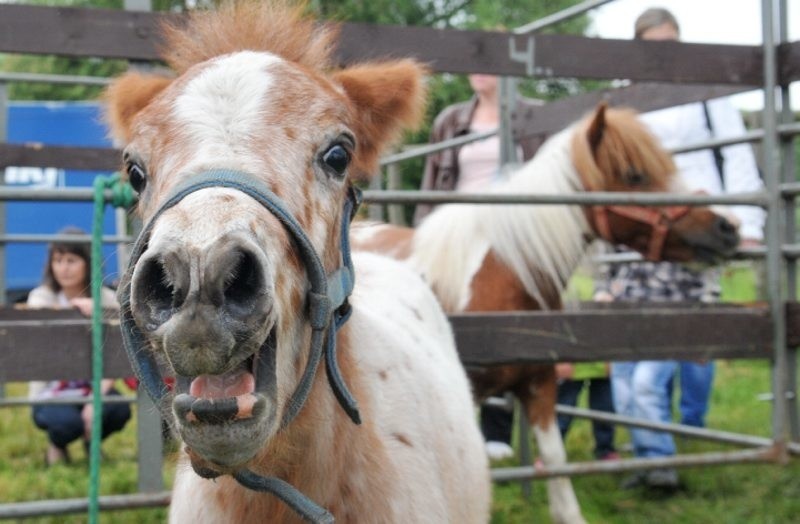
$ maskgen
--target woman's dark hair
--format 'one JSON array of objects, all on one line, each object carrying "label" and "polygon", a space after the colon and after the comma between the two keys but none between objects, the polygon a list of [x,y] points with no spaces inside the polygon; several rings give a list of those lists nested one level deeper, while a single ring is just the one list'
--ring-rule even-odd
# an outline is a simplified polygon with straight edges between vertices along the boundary
[{"label": "woman's dark hair", "polygon": [[671,12],[663,8],[650,8],[643,12],[636,20],[634,25],[635,35],[635,39],[641,39],[643,33],[652,28],[665,24],[669,24],[673,26],[678,34],[681,31],[677,20]]},{"label": "woman's dark hair", "polygon": [[[78,240],[74,242],[70,241],[56,241],[49,244],[48,249],[47,260],[44,269],[43,284],[55,292],[61,291],[61,287],[55,278],[52,269],[53,258],[56,253],[77,255],[85,261],[86,265],[86,274],[84,280],[84,286],[87,296],[91,296],[91,289],[90,282],[91,274],[90,270],[91,264],[91,250],[90,243],[84,240]],[[86,231],[74,226],[68,226],[58,231],[57,235],[86,235]]]}]

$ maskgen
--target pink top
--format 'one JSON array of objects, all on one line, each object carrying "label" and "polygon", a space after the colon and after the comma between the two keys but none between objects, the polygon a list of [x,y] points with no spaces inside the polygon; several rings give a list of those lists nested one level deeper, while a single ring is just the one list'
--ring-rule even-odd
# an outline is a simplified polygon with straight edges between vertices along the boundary
[{"label": "pink top", "polygon": [[[460,172],[456,188],[460,192],[479,192],[484,191],[498,178],[500,163],[500,138],[496,135],[492,137],[465,145],[459,150],[458,159]],[[478,133],[492,130],[498,126],[489,124],[473,123],[470,128],[470,133]]]}]

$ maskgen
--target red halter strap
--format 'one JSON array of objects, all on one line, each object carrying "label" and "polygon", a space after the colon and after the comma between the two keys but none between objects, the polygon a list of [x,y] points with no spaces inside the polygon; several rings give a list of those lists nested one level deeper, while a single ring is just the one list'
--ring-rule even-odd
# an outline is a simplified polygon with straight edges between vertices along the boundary
[{"label": "red halter strap", "polygon": [[689,212],[690,207],[685,205],[677,206],[651,207],[642,206],[599,205],[591,207],[594,226],[598,234],[605,240],[613,244],[614,238],[610,227],[608,215],[613,214],[652,226],[650,235],[648,251],[645,255],[647,260],[656,261],[661,259],[664,244],[669,230],[674,223]]}]

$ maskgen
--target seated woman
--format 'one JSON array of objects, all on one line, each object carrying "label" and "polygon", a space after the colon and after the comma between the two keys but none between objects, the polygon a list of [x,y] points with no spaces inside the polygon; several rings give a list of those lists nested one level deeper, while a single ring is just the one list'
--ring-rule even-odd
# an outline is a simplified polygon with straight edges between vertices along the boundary
[{"label": "seated woman", "polygon": [[[55,242],[49,246],[42,284],[30,292],[26,304],[31,308],[75,308],[87,316],[91,316],[93,300],[90,283],[90,248],[87,243]],[[38,427],[47,432],[49,443],[45,458],[47,465],[69,461],[67,445],[81,437],[88,451],[93,415],[93,404],[74,404],[41,404],[33,407],[33,420]],[[61,380],[49,382],[30,382],[30,398],[54,398],[87,397],[91,394],[91,382],[87,380]],[[130,418],[131,414],[130,406],[126,403],[107,403],[103,405],[102,422],[102,438],[121,430]],[[119,308],[114,292],[104,286],[100,299],[104,308]],[[112,379],[103,379],[101,386],[103,395],[119,395]],[[69,227],[62,230],[59,234],[86,234],[78,228]]]}]

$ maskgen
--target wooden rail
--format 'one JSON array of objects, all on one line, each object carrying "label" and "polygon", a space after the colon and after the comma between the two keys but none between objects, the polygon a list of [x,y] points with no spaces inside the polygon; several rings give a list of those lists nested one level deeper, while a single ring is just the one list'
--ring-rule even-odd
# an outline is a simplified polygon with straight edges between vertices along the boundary
[{"label": "wooden rail", "polygon": [[[656,306],[649,304],[632,307],[611,307],[559,312],[525,312],[502,314],[463,314],[450,316],[461,358],[465,365],[484,365],[533,362],[657,359],[771,358],[771,329],[767,308],[762,306],[741,307],[721,305]],[[74,311],[20,310],[0,308],[0,382],[57,379],[67,377],[89,377],[91,368],[91,322]],[[106,325],[104,377],[122,377],[131,375],[131,370],[122,346],[118,323],[112,319]],[[800,345],[800,306],[792,302],[787,307],[790,345]]]},{"label": "wooden rail", "polygon": [[[413,56],[429,64],[435,71],[457,73],[485,73],[514,76],[544,76],[606,79],[627,78],[638,81],[662,81],[760,86],[762,82],[762,52],[760,46],[744,46],[602,39],[560,35],[515,36],[502,32],[452,30],[421,27],[343,23],[337,58],[342,64],[379,58]],[[3,4],[0,8],[0,50],[4,52],[150,60],[158,60],[158,25],[162,18],[179,19],[180,15],[169,13],[151,13],[98,9],[64,8]],[[780,83],[790,83],[800,72],[791,61],[800,51],[794,43],[782,45],[779,54],[785,65],[780,70]],[[518,53],[529,54],[526,58],[512,57],[511,49]]]},{"label": "wooden rail", "polygon": [[[449,30],[415,27],[343,23],[337,58],[343,64],[378,58],[413,56],[426,63],[436,72],[467,73],[477,72],[516,76],[539,76],[608,79],[626,78],[638,82],[628,87],[590,93],[552,103],[522,115],[512,123],[515,136],[551,134],[577,119],[601,100],[645,111],[726,95],[754,88],[761,84],[763,72],[762,49],[758,46],[744,46],[602,39],[560,35],[517,36],[501,32]],[[0,4],[0,52],[102,57],[157,61],[160,43],[157,36],[160,21],[167,18],[179,21],[181,15],[97,9],[61,8],[24,5]],[[18,165],[108,171],[118,169],[120,153],[111,149],[57,147],[38,144],[20,145],[0,144],[0,168]],[[800,79],[800,41],[779,46],[779,83],[784,84]],[[530,49],[526,59],[512,55]],[[690,84],[675,85],[660,82]]]}]

